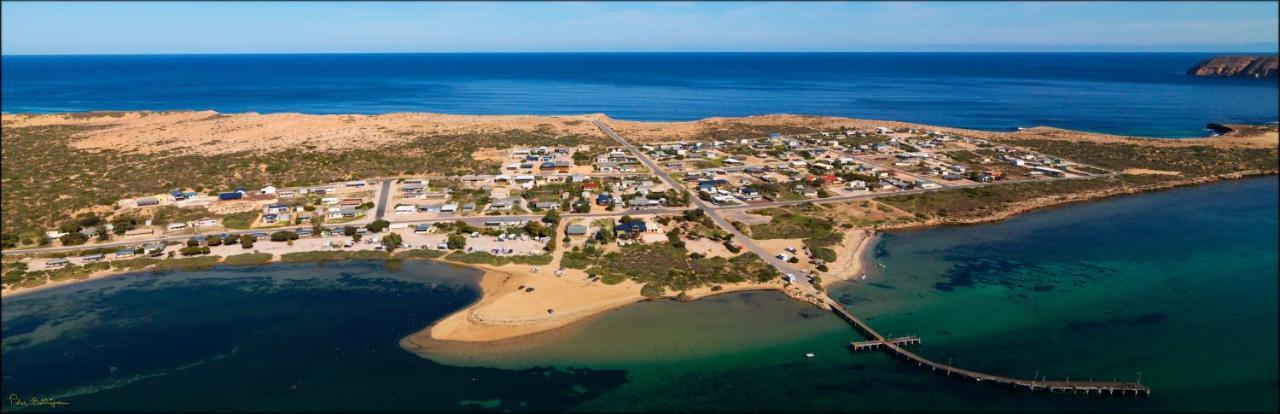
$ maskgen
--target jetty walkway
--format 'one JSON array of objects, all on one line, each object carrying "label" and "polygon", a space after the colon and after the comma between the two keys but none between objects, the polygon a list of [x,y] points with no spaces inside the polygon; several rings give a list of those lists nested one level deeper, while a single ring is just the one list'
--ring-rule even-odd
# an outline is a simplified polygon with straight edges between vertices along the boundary
[{"label": "jetty walkway", "polygon": [[869,349],[883,349],[898,357],[915,363],[920,367],[928,367],[934,372],[941,372],[948,376],[954,376],[1034,391],[1047,391],[1053,393],[1072,393],[1147,396],[1151,393],[1149,388],[1136,382],[1096,381],[1050,381],[1038,379],[1027,380],[982,373],[935,362],[904,349],[903,345],[920,344],[920,338],[913,336],[889,339],[879,333],[832,299],[828,302],[830,309],[853,326],[857,331],[873,339],[869,341],[852,342],[851,346],[855,351]]}]

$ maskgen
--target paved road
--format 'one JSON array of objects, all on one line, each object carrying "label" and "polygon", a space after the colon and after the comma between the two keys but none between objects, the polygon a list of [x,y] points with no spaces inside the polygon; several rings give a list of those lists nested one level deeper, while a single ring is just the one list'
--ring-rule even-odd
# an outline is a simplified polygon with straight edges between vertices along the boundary
[{"label": "paved road", "polygon": [[[735,241],[777,269],[784,274],[792,274],[797,277],[793,284],[800,288],[802,292],[811,293],[821,297],[821,293],[812,285],[802,271],[778,259],[770,252],[761,247],[726,220],[707,203],[696,196],[692,194],[688,197],[692,204],[706,213],[716,225],[733,235]],[[597,120],[593,122],[596,126],[627,150],[636,156],[642,163],[667,184],[673,188],[683,190],[684,188],[681,184],[660,169],[656,163],[643,152],[627,141],[602,122]]]},{"label": "paved road", "polygon": [[383,219],[386,210],[390,192],[390,188],[393,181],[392,179],[383,179],[381,184],[379,198],[376,206],[375,221]]},{"label": "paved road", "polygon": [[[230,234],[235,235],[259,232],[272,232],[286,230],[311,229],[312,225],[298,225],[263,229],[235,230],[214,230],[194,233],[188,232],[152,238],[71,246],[5,250],[0,253],[6,256],[28,255],[116,247],[135,246],[147,243],[169,241],[184,241],[198,235],[211,235]],[[541,219],[544,215],[507,215],[503,216],[463,216],[413,220],[396,220],[394,216],[387,220],[392,223],[403,223],[409,225],[430,223],[463,221],[473,225],[481,225],[485,222],[493,220],[532,220]],[[632,214],[678,213],[688,208],[652,208],[641,210],[629,210],[621,209],[611,212],[585,213],[562,213],[563,218],[588,218],[619,217]],[[339,227],[356,224],[350,223],[324,225],[324,227]]]}]

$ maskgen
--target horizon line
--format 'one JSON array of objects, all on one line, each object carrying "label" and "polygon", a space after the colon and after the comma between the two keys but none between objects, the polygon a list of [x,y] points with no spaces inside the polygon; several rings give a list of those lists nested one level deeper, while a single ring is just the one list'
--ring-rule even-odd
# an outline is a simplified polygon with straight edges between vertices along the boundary
[{"label": "horizon line", "polygon": [[505,54],[513,55],[526,54],[710,54],[893,54],[927,53],[932,54],[1115,54],[1164,54],[1187,53],[1255,55],[1267,56],[1280,54],[1280,51],[1254,51],[1232,50],[1213,51],[1197,50],[1163,50],[1159,51],[1143,50],[1001,50],[982,51],[978,50],[962,51],[908,50],[899,51],[391,51],[379,52],[357,51],[297,52],[152,52],[130,53],[16,53],[10,54],[0,53],[0,57],[61,57],[84,56],[167,56],[256,55],[394,55],[431,54]]}]

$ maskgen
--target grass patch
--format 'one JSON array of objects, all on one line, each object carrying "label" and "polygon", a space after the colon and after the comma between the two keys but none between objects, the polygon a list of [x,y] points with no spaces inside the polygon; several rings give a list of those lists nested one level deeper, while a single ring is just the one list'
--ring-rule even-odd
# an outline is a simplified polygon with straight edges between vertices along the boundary
[{"label": "grass patch", "polygon": [[579,251],[566,251],[561,258],[561,266],[567,268],[584,270],[592,264],[594,260],[594,257],[583,252]]},{"label": "grass patch", "polygon": [[411,249],[407,250],[401,250],[394,253],[393,257],[399,259],[436,259],[445,256],[445,252],[437,250],[419,249]]},{"label": "grass patch", "polygon": [[254,222],[258,219],[258,211],[249,211],[247,212],[234,213],[221,216],[223,226],[232,229],[249,229]]},{"label": "grass patch", "polygon": [[139,270],[155,264],[161,261],[161,259],[146,257],[140,257],[127,260],[117,260],[110,263],[113,269],[131,271]]},{"label": "grass patch", "polygon": [[230,265],[257,265],[269,263],[272,259],[273,255],[269,253],[247,253],[243,254],[233,255],[225,257],[223,264]]},{"label": "grass patch", "polygon": [[754,281],[763,282],[779,277],[778,271],[753,255],[741,255],[728,259],[721,257],[710,257],[692,258],[683,250],[667,244],[636,244],[622,247],[621,251],[608,253],[594,260],[587,273],[599,275],[605,284],[615,284],[628,279],[641,283],[682,291],[705,285]]},{"label": "grass patch", "polygon": [[773,218],[769,223],[750,226],[751,236],[755,239],[795,239],[825,237],[833,231],[833,223],[825,219],[795,213],[789,210],[780,208],[768,208],[759,210],[750,211],[750,214],[765,215]]},{"label": "grass patch", "polygon": [[201,270],[210,268],[219,263],[221,257],[215,256],[198,256],[200,257],[177,258],[167,259],[161,260],[155,263],[155,269],[160,270]]},{"label": "grass patch", "polygon": [[884,197],[878,201],[914,214],[917,219],[970,219],[983,217],[1006,210],[1017,203],[1048,196],[1117,189],[1155,184],[1178,178],[1163,176],[1139,176],[1123,175],[1118,177],[1108,177],[1080,180],[1066,180],[1046,182],[1037,181],[932,192]]},{"label": "grass patch", "polygon": [[288,253],[281,255],[281,262],[288,263],[311,262],[338,261],[345,260],[373,260],[388,259],[392,256],[385,251],[363,250],[358,251],[313,251]]},{"label": "grass patch", "polygon": [[499,256],[491,254],[487,252],[472,252],[468,253],[460,252],[455,252],[443,257],[447,260],[463,263],[472,264],[483,264],[497,266],[509,264],[542,265],[546,265],[551,263],[552,259],[551,255],[531,255]]}]

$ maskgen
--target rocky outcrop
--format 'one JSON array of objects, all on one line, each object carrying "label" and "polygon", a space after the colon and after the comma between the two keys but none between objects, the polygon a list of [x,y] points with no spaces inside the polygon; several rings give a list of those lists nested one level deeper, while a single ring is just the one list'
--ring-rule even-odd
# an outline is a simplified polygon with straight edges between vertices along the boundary
[{"label": "rocky outcrop", "polygon": [[1201,62],[1188,70],[1186,74],[1198,76],[1232,77],[1271,78],[1277,77],[1277,56],[1219,56]]}]

